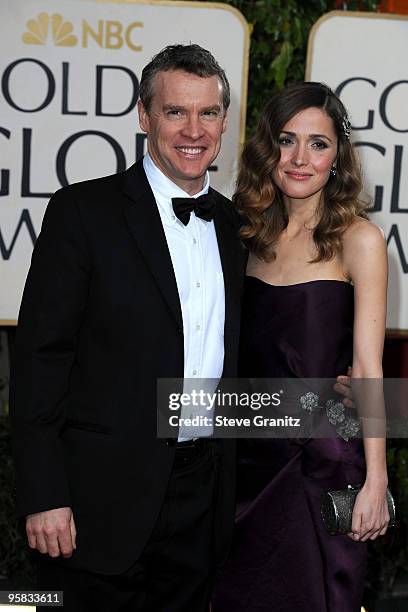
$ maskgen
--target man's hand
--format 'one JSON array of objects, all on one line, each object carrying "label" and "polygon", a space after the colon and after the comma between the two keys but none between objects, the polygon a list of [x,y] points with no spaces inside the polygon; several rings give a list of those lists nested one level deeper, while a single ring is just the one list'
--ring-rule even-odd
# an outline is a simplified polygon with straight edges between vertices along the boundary
[{"label": "man's hand", "polygon": [[73,551],[76,547],[76,531],[73,514],[71,508],[67,507],[63,507],[29,515],[26,518],[26,529],[29,546],[44,554],[48,553],[52,557],[57,557],[61,555],[66,558],[70,557]]},{"label": "man's hand", "polygon": [[351,408],[355,408],[351,387],[351,382],[352,370],[349,366],[346,376],[342,375],[337,377],[337,383],[332,387],[336,392],[343,396],[342,402],[346,407]]}]

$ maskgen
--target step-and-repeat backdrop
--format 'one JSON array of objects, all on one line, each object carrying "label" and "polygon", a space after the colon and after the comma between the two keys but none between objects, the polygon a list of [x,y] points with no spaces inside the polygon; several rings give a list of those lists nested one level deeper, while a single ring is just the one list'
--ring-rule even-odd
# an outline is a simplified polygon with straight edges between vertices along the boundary
[{"label": "step-and-repeat backdrop", "polygon": [[370,13],[334,12],[326,15],[316,23],[309,38],[308,61],[306,80],[325,82],[339,94],[349,111],[353,130],[353,140],[359,151],[363,166],[365,185],[373,204],[371,219],[384,230],[388,244],[390,272],[387,328],[408,332],[408,74],[407,67],[408,47],[408,17]]},{"label": "step-and-repeat backdrop", "polygon": [[[45,207],[51,194],[62,185],[122,170],[144,153],[146,137],[139,128],[135,106],[141,70],[154,54],[167,44],[196,42],[211,50],[226,70],[232,86],[232,102],[221,154],[212,170],[212,184],[229,196],[239,147],[244,138],[249,37],[247,24],[240,14],[228,5],[202,2],[63,0],[4,0],[1,7],[2,33],[0,49],[0,323],[13,323],[16,319],[33,245],[40,229]],[[408,55],[408,19],[400,16],[338,11],[327,14],[316,23],[310,35],[306,79],[326,82],[339,93],[349,110],[353,127],[353,139],[361,155],[366,188],[373,201],[372,219],[384,229],[388,244],[390,264],[388,329],[408,330],[408,83],[405,59]]]},{"label": "step-and-repeat backdrop", "polygon": [[228,5],[202,2],[55,0],[2,0],[0,10],[2,33],[0,40],[0,324],[12,324],[16,319],[34,242],[39,232],[46,205],[51,194],[63,185],[120,171],[131,165],[145,150],[145,136],[139,128],[136,108],[142,67],[165,45],[179,43],[197,43],[210,50],[225,70],[230,81],[232,93],[228,130],[224,136],[222,151],[211,171],[212,185],[227,195],[231,194],[233,176],[240,145],[244,138],[249,39],[248,26],[240,13]]}]

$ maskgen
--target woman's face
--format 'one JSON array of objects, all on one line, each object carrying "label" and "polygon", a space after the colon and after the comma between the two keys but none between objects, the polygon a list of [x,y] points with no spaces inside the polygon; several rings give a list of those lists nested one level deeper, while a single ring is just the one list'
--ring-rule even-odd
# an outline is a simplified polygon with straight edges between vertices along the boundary
[{"label": "woman's face", "polygon": [[335,162],[337,154],[337,138],[331,118],[322,109],[311,107],[300,112],[285,124],[280,134],[280,159],[274,171],[273,178],[276,185],[285,196],[294,199],[304,199],[320,193],[330,177],[330,171]]}]

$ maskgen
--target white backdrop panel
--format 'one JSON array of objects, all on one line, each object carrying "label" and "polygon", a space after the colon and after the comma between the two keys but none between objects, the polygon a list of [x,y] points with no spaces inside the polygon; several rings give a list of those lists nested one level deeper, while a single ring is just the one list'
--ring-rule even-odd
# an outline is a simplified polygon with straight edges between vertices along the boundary
[{"label": "white backdrop panel", "polygon": [[367,13],[338,12],[334,11],[321,18],[314,26],[309,40],[307,80],[325,82],[338,92],[349,111],[353,130],[353,140],[358,147],[363,166],[365,186],[373,201],[372,220],[382,227],[387,237],[390,267],[388,316],[387,325],[389,329],[408,331],[408,93],[408,76],[406,59],[408,55],[408,17]]},{"label": "white backdrop panel", "polygon": [[228,129],[224,137],[222,152],[211,173],[213,186],[227,195],[231,195],[232,179],[240,144],[244,137],[249,37],[247,25],[241,14],[227,5],[201,2],[127,2],[80,0],[2,0],[0,11],[2,30],[0,48],[0,323],[12,323],[16,319],[34,242],[39,230],[48,199],[61,185],[110,174],[129,166],[144,152],[145,140],[138,124],[135,104],[142,67],[167,44],[195,42],[210,50],[225,69],[231,84],[232,95]]}]

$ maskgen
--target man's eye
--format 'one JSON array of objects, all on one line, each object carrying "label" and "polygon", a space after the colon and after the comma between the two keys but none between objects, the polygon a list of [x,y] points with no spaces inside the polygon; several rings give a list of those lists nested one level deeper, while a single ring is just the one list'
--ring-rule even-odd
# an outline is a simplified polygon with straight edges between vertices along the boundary
[{"label": "man's eye", "polygon": [[214,117],[218,117],[219,116],[219,112],[216,110],[209,110],[202,113],[206,116]]},{"label": "man's eye", "polygon": [[168,110],[166,114],[171,117],[176,117],[181,115],[181,111],[178,109],[170,109],[172,110]]}]

